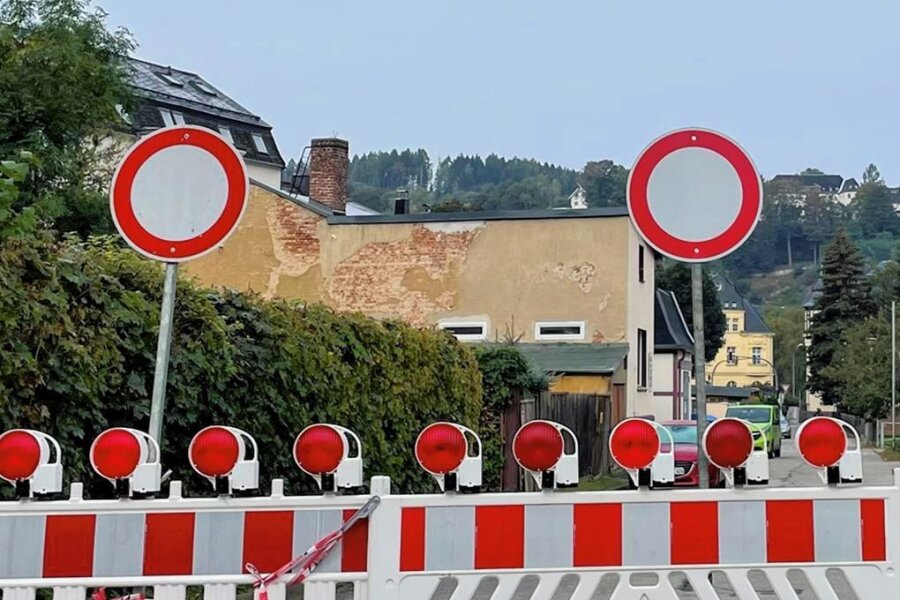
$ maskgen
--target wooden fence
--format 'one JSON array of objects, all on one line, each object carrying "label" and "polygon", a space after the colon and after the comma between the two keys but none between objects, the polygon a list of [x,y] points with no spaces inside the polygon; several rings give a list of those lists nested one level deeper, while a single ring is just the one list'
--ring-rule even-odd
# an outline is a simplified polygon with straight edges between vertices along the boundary
[{"label": "wooden fence", "polygon": [[521,423],[537,419],[545,419],[560,423],[572,430],[579,444],[579,471],[582,476],[609,473],[608,441],[611,425],[611,397],[604,395],[543,392],[539,397],[522,400],[521,410]]}]

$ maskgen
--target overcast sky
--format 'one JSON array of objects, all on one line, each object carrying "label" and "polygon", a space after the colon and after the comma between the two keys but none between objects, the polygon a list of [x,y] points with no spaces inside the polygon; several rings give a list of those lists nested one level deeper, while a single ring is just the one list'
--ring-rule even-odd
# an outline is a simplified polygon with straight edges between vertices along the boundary
[{"label": "overcast sky", "polygon": [[433,159],[460,153],[530,157],[580,169],[587,160],[610,158],[629,167],[649,140],[670,129],[696,125],[721,130],[744,145],[766,177],[811,166],[858,178],[868,162],[875,162],[889,183],[900,183],[900,81],[896,67],[900,54],[900,3],[881,0],[578,0],[330,1],[238,0],[98,0],[114,26],[127,26],[139,41],[138,57],[198,73],[271,123],[284,156],[297,156],[311,137],[337,135],[350,140],[352,153],[407,147],[426,147]]}]

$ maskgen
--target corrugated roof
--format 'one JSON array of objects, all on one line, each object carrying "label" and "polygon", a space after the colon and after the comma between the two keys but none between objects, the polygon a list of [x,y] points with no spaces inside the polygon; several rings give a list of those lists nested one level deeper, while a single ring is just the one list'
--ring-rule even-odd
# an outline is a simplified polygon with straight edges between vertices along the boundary
[{"label": "corrugated roof", "polygon": [[516,345],[535,370],[546,373],[589,374],[613,374],[622,364],[628,351],[628,343],[597,343],[547,344],[533,343]]},{"label": "corrugated roof", "polygon": [[673,293],[669,291],[656,289],[654,325],[655,331],[654,350],[684,350],[692,353],[694,341],[688,329],[677,301]]}]

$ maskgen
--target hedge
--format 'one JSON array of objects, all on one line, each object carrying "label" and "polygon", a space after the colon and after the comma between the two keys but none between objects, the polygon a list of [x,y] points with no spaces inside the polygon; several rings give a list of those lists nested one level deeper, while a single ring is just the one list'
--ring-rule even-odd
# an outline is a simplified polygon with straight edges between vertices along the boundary
[{"label": "hedge", "polygon": [[[325,307],[285,301],[271,301],[231,291],[214,291],[182,278],[178,288],[163,447],[163,465],[195,491],[205,484],[188,467],[186,451],[191,436],[204,426],[217,423],[233,425],[251,432],[260,444],[261,481],[265,487],[272,477],[284,477],[291,492],[312,491],[312,482],[292,463],[291,448],[295,435],[312,422],[336,422],[357,431],[363,440],[367,475],[387,473],[404,492],[436,489],[415,463],[413,448],[416,435],[424,425],[439,419],[452,419],[477,429],[482,405],[481,376],[473,353],[444,332],[417,329],[399,322],[379,321],[356,314],[338,314]],[[92,475],[86,463],[89,441],[110,425],[147,428],[162,281],[161,267],[108,239],[85,242],[40,231],[26,235],[7,235],[0,239],[0,431],[19,426],[42,430],[56,437],[63,447],[66,481],[85,481],[88,492],[95,494],[109,486]]]}]

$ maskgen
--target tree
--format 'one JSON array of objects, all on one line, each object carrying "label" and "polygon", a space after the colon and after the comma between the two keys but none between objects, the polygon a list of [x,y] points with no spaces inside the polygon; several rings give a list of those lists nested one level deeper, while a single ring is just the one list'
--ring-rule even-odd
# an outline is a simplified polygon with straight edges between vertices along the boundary
[{"label": "tree", "polygon": [[803,343],[804,312],[803,308],[798,306],[787,306],[771,308],[765,312],[765,320],[775,335],[774,342],[774,362],[778,375],[778,380],[783,384],[796,382],[795,388],[790,390],[790,394],[796,398],[800,397],[799,391],[803,388],[805,379],[804,358],[803,352],[797,347]]},{"label": "tree", "polygon": [[890,406],[891,333],[889,322],[881,318],[872,318],[853,325],[843,332],[839,343],[836,347],[832,363],[825,370],[826,376],[834,382],[837,388],[842,406],[851,413],[872,419],[884,417],[888,413]]},{"label": "tree", "polygon": [[871,182],[861,185],[854,200],[857,211],[859,224],[863,235],[867,237],[872,237],[881,233],[897,233],[900,229],[900,219],[894,210],[893,204],[894,198],[890,190],[881,182]]},{"label": "tree", "polygon": [[582,171],[578,176],[578,182],[587,193],[589,207],[598,207],[624,205],[626,197],[626,187],[628,175],[628,169],[609,160],[588,161]]},{"label": "tree", "polygon": [[112,230],[105,188],[108,183],[101,150],[113,126],[121,121],[119,108],[131,105],[124,59],[134,46],[129,34],[122,30],[111,32],[106,28],[105,15],[100,9],[88,9],[88,0],[2,0],[0,4],[0,156],[14,156],[22,151],[29,151],[41,161],[22,184],[18,206],[35,205],[43,218],[51,219],[60,230],[84,233]]},{"label": "tree", "polygon": [[862,176],[863,184],[884,184],[882,179],[879,171],[875,164],[870,163],[866,168]]},{"label": "tree", "polygon": [[804,169],[800,173],[800,175],[824,175],[825,173],[821,170],[817,168],[810,168],[812,167]]},{"label": "tree", "polygon": [[[714,359],[723,342],[726,328],[725,316],[717,294],[715,283],[705,270],[703,276],[703,298],[705,355],[707,362]],[[656,288],[673,292],[689,328],[693,326],[691,270],[686,264],[673,262],[656,270]]]},{"label": "tree", "polygon": [[891,306],[891,302],[900,299],[900,263],[893,261],[888,261],[877,266],[871,280],[873,298],[879,308],[882,315],[886,317],[890,314]]},{"label": "tree", "polygon": [[849,328],[876,314],[877,307],[871,295],[869,284],[864,275],[863,258],[844,229],[839,229],[833,242],[826,248],[822,268],[823,290],[815,305],[816,312],[810,324],[811,341],[808,360],[810,368],[810,389],[821,394],[824,402],[830,404],[840,401],[839,381],[835,379],[833,370],[829,370],[843,334]]}]

